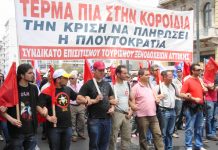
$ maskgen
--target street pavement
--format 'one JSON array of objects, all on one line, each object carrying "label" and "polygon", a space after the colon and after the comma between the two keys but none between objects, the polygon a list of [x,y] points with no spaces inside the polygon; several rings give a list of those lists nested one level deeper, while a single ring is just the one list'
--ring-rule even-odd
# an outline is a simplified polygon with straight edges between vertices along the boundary
[{"label": "street pavement", "polygon": [[[80,139],[76,142],[72,142],[71,146],[71,150],[88,150],[88,145],[89,141],[88,140],[88,136],[86,132],[87,139],[85,140]],[[184,150],[184,130],[179,130],[179,138],[174,138],[174,145],[173,149],[176,150]],[[204,143],[204,147],[208,150],[218,150],[218,141],[208,141],[208,143]],[[49,150],[48,144],[46,140],[44,141],[41,140],[41,135],[39,130],[38,139],[38,145],[40,149],[41,150]],[[132,137],[132,142],[130,150],[139,150],[138,137]],[[4,145],[4,143],[2,140],[0,143],[0,150],[2,150]],[[117,150],[119,150],[120,141],[118,138],[118,146]],[[155,148],[151,147],[149,148],[152,150]]]}]

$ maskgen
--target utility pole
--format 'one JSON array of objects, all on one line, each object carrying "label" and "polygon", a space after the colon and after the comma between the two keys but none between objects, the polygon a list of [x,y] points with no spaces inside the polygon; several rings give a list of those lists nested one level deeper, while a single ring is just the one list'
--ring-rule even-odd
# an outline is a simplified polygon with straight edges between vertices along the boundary
[{"label": "utility pole", "polygon": [[200,37],[199,32],[199,0],[195,0],[196,6],[196,61],[197,63],[200,62],[200,38],[199,35]]}]

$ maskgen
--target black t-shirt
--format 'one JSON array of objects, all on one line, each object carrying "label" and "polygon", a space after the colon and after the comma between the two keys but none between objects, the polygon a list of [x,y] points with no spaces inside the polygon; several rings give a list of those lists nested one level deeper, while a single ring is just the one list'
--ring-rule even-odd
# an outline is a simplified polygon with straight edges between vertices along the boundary
[{"label": "black t-shirt", "polygon": [[[55,107],[57,120],[57,127],[71,127],[72,125],[71,120],[70,103],[70,99],[76,99],[77,95],[72,89],[66,86],[65,86],[61,88],[56,88],[56,94],[55,92],[56,99],[56,103]],[[51,96],[43,93],[42,92],[39,96],[38,104],[37,105],[41,107],[47,107],[49,116],[52,116],[52,107]],[[54,124],[47,121],[48,122],[47,124],[49,128],[52,128]]]},{"label": "black t-shirt", "polygon": [[[98,119],[102,118],[103,119],[108,118],[111,116],[106,112],[108,111],[110,107],[109,98],[111,96],[113,96],[113,91],[109,83],[103,80],[101,82],[97,82],[98,85],[101,92],[103,96],[103,100],[95,104],[88,106],[88,113],[89,118]],[[96,88],[95,87],[93,80],[90,80],[82,86],[79,92],[79,95],[85,96],[89,96],[91,99],[95,99],[97,97],[98,93]]]},{"label": "black t-shirt", "polygon": [[29,86],[27,87],[23,87],[19,86],[19,96],[20,110],[21,112],[20,113],[21,117],[20,117],[22,124],[22,128],[21,126],[22,133],[27,134],[29,134],[33,132],[33,124],[32,111],[30,105],[30,95]]},{"label": "black t-shirt", "polygon": [[[36,134],[37,128],[38,122],[37,124],[36,109],[36,103],[38,100],[38,90],[36,86],[30,83],[29,83],[28,87],[24,87],[18,86],[18,93],[19,103],[20,115],[20,119],[22,123],[22,127],[20,128],[17,127],[11,124],[9,121],[7,122],[8,126],[8,130],[11,137],[15,137],[20,134],[26,134],[31,135]],[[14,118],[16,118],[16,108],[15,106],[13,107],[8,108],[7,113]]]}]

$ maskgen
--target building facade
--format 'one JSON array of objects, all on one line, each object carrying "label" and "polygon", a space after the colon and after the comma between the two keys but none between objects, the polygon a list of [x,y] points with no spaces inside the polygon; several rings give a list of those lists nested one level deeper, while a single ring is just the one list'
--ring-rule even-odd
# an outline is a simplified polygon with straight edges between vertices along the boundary
[{"label": "building facade", "polygon": [[5,63],[5,45],[3,41],[1,39],[0,44],[0,73],[3,73],[4,75],[4,71],[5,65],[4,67]]},{"label": "building facade", "polygon": [[[217,62],[218,60],[218,0],[198,0],[199,2],[199,25],[200,45],[200,60],[203,61],[205,57],[206,58],[213,57]],[[159,5],[160,8],[168,9],[172,10],[185,11],[194,10],[194,31],[193,51],[194,49],[193,59],[195,62],[196,58],[196,10],[196,0],[160,0]]]},{"label": "building facade", "polygon": [[9,70],[11,66],[12,62],[16,62],[18,65],[19,61],[18,52],[17,44],[16,27],[15,20],[12,18],[10,18],[5,24],[5,32],[2,40],[4,44],[4,56],[3,54],[4,66],[3,64],[4,73],[7,73]]}]

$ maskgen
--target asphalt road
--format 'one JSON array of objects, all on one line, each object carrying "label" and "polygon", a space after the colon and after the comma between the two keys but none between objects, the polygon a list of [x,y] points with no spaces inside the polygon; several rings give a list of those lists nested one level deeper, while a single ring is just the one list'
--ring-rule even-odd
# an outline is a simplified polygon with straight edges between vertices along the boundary
[{"label": "asphalt road", "polygon": [[[76,142],[72,142],[71,146],[71,150],[88,150],[88,138],[85,140],[83,140],[81,139]],[[178,138],[174,138],[174,150],[184,150],[184,131],[180,130],[179,133],[180,137]],[[204,147],[208,150],[218,150],[218,141],[208,141],[208,143],[204,143]],[[38,139],[38,145],[40,149],[41,150],[49,150],[47,141],[42,141],[41,138],[40,132],[39,130]],[[131,148],[129,149],[134,150],[139,150],[138,141],[138,137],[132,137],[132,141]],[[4,143],[2,140],[0,143],[0,150],[2,150],[4,145]],[[120,149],[119,146],[120,143],[118,139],[118,150]],[[151,150],[155,148],[150,147]]]}]

